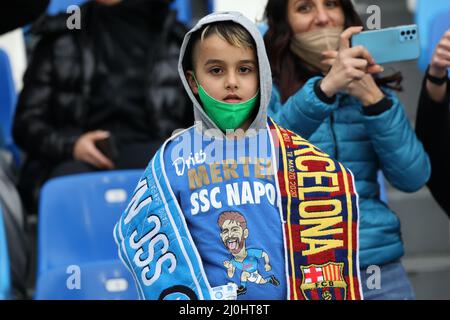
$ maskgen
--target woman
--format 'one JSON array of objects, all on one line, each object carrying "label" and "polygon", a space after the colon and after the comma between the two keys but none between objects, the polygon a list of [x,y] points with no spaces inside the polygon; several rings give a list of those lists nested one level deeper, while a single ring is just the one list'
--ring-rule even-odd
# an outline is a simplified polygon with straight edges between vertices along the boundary
[{"label": "woman", "polygon": [[[430,163],[421,143],[417,139],[404,113],[401,103],[390,88],[398,88],[402,77],[398,73],[390,78],[378,78],[372,75],[382,72],[383,68],[376,64],[368,51],[362,47],[350,48],[350,37],[362,30],[362,23],[349,0],[269,0],[266,10],[269,28],[265,36],[265,40],[274,78],[274,89],[269,114],[279,124],[300,134],[351,169],[355,177],[361,214],[360,231],[360,263],[363,291],[366,299],[414,299],[414,294],[404,269],[399,260],[404,252],[401,236],[399,218],[379,198],[380,192],[376,172],[380,169],[393,186],[405,192],[414,192],[425,184],[430,174]],[[371,291],[372,277],[368,279],[367,266],[379,265],[381,273],[381,287]]]}]

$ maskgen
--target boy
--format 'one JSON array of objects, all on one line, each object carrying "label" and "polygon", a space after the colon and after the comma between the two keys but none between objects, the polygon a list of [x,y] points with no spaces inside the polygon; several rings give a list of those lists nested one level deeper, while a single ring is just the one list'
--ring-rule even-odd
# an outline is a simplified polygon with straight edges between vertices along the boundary
[{"label": "boy", "polygon": [[179,62],[179,73],[193,104],[197,125],[175,135],[165,143],[152,160],[137,187],[134,196],[115,229],[114,233],[121,257],[134,275],[141,298],[154,299],[360,299],[357,258],[357,203],[350,172],[306,141],[267,119],[267,107],[271,94],[271,72],[262,39],[257,29],[248,19],[237,13],[216,13],[204,18],[185,36]]}]

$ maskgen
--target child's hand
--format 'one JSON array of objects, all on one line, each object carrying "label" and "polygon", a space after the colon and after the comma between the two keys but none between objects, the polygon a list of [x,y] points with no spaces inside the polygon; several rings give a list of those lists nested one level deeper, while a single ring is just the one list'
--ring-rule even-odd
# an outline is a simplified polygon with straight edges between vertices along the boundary
[{"label": "child's hand", "polygon": [[266,264],[265,265],[265,271],[267,271],[267,272],[271,270],[272,269],[270,264],[268,263]]}]

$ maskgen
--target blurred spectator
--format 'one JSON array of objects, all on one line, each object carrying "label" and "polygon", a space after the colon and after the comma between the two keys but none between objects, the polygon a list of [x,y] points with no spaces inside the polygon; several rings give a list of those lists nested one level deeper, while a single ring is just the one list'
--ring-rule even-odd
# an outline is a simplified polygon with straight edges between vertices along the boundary
[{"label": "blurred spectator", "polygon": [[29,269],[28,250],[27,240],[25,234],[26,229],[21,200],[15,186],[15,178],[4,156],[6,151],[0,147],[0,204],[2,208],[4,225],[7,237],[9,261],[12,284],[12,299],[19,299],[26,298],[26,281]]},{"label": "blurred spectator", "polygon": [[[36,200],[39,187],[47,178],[97,170],[139,168],[144,168],[158,147],[176,129],[190,126],[193,122],[192,108],[179,80],[177,66],[180,46],[185,32],[184,26],[176,21],[176,13],[169,10],[170,0],[96,0],[81,5],[81,28],[73,30],[66,29],[67,14],[46,18],[32,30],[41,37],[24,78],[24,88],[20,95],[13,130],[15,141],[28,155],[22,171],[19,187],[26,204],[30,207]],[[100,140],[109,139],[106,144],[100,145]]]},{"label": "blurred spectator", "polygon": [[[16,178],[10,163],[10,152],[0,145],[0,205],[2,209],[3,217],[7,239],[9,262],[11,278],[11,299],[20,299],[27,298],[26,285],[26,281],[29,269],[29,250],[25,232],[26,226],[26,222],[24,218],[22,203],[16,188]],[[17,0],[13,1],[1,2],[0,7],[0,34],[8,32],[31,22],[39,17],[45,10],[50,0]],[[0,104],[0,108],[5,107]]]},{"label": "blurred spectator", "polygon": [[49,0],[15,0],[13,1],[2,1],[0,4],[0,34],[6,33],[29,23],[37,19],[40,15],[44,13],[48,5]]},{"label": "blurred spectator", "polygon": [[[269,0],[266,11],[269,27],[265,39],[274,79],[274,88],[269,113],[279,124],[298,133],[325,152],[342,163],[353,172],[358,193],[361,216],[359,227],[360,244],[359,253],[363,290],[365,299],[414,299],[414,292],[400,260],[404,253],[399,217],[380,199],[380,187],[377,180],[377,173],[380,169],[392,185],[405,192],[414,192],[424,186],[430,175],[430,162],[425,150],[413,131],[397,96],[390,88],[398,89],[402,75],[396,74],[390,78],[382,78],[376,75],[384,70],[373,59],[368,51],[362,47],[350,47],[351,36],[362,31],[362,22],[350,0],[331,1],[315,0],[304,1],[284,0]],[[366,268],[372,265],[380,266],[382,288],[375,290],[368,289]]]},{"label": "blurred spectator", "polygon": [[430,157],[432,167],[432,171],[430,179],[427,184],[433,196],[450,218],[450,195],[449,191],[450,171],[450,116],[449,112],[450,102],[450,82],[448,72],[448,68],[450,68],[450,30],[448,30],[441,39],[435,51],[425,75],[423,82],[419,103],[416,122],[416,131]]}]

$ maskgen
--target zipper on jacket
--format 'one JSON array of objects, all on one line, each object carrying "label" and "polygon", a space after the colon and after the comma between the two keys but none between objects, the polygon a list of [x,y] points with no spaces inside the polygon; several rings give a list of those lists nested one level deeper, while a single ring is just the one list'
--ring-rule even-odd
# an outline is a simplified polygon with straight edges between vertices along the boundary
[{"label": "zipper on jacket", "polygon": [[331,113],[330,118],[330,128],[333,142],[335,155],[335,159],[338,160],[339,158],[339,153],[336,136],[334,129],[334,115],[335,114]]}]

